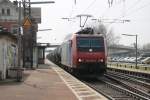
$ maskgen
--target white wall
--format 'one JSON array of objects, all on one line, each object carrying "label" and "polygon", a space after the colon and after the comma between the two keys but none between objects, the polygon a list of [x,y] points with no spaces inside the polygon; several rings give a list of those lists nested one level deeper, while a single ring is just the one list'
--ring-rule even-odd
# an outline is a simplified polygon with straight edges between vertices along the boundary
[{"label": "white wall", "polygon": [[5,54],[5,46],[4,39],[2,37],[0,40],[0,69],[1,73],[2,73],[0,77],[1,79],[5,79],[6,77],[6,62],[5,57],[6,59]]},{"label": "white wall", "polygon": [[15,67],[17,58],[17,51],[15,50],[17,50],[15,46],[16,44],[11,40],[12,39],[7,37],[3,37],[1,38],[0,39],[0,70],[2,73],[1,79],[5,79],[6,77],[6,70],[12,67]]},{"label": "white wall", "polygon": [[[3,45],[1,38],[0,40],[0,72],[4,71],[3,70],[3,46],[2,43]],[[1,79],[3,77],[1,76],[0,76]]]}]

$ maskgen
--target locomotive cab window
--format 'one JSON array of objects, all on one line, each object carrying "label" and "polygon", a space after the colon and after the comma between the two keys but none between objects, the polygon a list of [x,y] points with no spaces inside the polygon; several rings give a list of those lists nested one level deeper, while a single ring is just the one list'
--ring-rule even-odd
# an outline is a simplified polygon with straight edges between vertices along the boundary
[{"label": "locomotive cab window", "polygon": [[104,51],[104,41],[103,37],[78,37],[77,40],[77,46],[79,51],[89,51],[90,48],[94,49],[92,50],[96,52],[97,51]]},{"label": "locomotive cab window", "polygon": [[92,38],[90,44],[91,42],[91,47],[104,47],[104,42],[103,38]]},{"label": "locomotive cab window", "polygon": [[77,46],[80,47],[90,47],[90,40],[87,38],[78,38],[77,41]]}]

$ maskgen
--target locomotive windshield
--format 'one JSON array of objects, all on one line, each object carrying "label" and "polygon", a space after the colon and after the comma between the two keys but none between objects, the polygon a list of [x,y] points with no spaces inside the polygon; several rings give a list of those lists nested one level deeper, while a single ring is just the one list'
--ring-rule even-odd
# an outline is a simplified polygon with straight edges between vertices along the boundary
[{"label": "locomotive windshield", "polygon": [[78,37],[77,42],[78,47],[90,47],[90,40],[87,38],[79,38]]},{"label": "locomotive windshield", "polygon": [[104,47],[104,42],[103,38],[91,38],[90,42],[90,46],[93,47]]},{"label": "locomotive windshield", "polygon": [[95,51],[104,51],[104,38],[102,37],[78,37],[77,40],[77,46],[79,51],[86,51],[90,49],[91,48]]}]

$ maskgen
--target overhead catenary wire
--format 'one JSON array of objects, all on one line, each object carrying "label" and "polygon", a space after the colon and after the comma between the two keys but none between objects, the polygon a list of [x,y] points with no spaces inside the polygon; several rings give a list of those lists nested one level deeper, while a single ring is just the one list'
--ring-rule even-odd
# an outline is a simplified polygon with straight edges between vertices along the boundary
[{"label": "overhead catenary wire", "polygon": [[86,7],[87,8],[83,10],[82,13],[84,13],[89,9],[93,6],[92,5],[97,1],[95,0],[94,0]]},{"label": "overhead catenary wire", "polygon": [[74,1],[75,6],[77,2],[76,0],[75,0]]},{"label": "overhead catenary wire", "polygon": [[[96,1],[97,0],[93,0],[87,7],[84,11],[83,10],[81,14],[83,18],[84,17],[87,17],[85,20],[86,23],[88,17],[90,16],[85,14],[86,15],[82,15],[85,11],[91,7]],[[69,15],[69,19],[75,19],[73,18],[75,17],[72,18],[72,16],[74,12],[74,6],[75,8],[76,7],[76,3],[75,6],[73,4],[72,7],[72,9]],[[80,19],[80,24],[81,22],[81,17]],[[84,22],[83,27],[85,24]]]},{"label": "overhead catenary wire", "polygon": [[110,8],[113,4],[113,0],[108,0],[108,4]]},{"label": "overhead catenary wire", "polygon": [[[128,16],[130,16],[135,13],[136,13],[146,7],[150,6],[150,2],[148,3],[147,3],[131,11],[127,13],[123,16],[121,16],[115,19],[119,19],[120,19],[124,18]],[[134,3],[138,3],[139,0],[138,0]],[[114,21],[114,22],[110,24],[110,25],[116,22],[115,21],[115,20]],[[127,9],[129,9],[128,7]],[[130,8],[131,8],[131,7],[130,6]],[[133,6],[133,8],[134,8],[134,7]]]},{"label": "overhead catenary wire", "polygon": [[69,17],[72,17],[74,10],[74,4],[72,4],[71,13],[70,11]]},{"label": "overhead catenary wire", "polygon": [[112,9],[115,7],[117,6],[115,5],[118,5],[122,3],[122,2],[123,1],[119,2],[112,1],[113,5],[107,7],[105,11],[104,9],[104,11],[101,15],[101,17],[102,19],[105,15],[107,13]]},{"label": "overhead catenary wire", "polygon": [[[137,8],[138,9],[134,9],[134,11],[132,11],[128,13],[127,13],[123,16],[116,18],[117,19],[122,19],[123,18],[131,15],[138,12],[139,11],[148,6],[150,6],[150,2],[146,4]],[[111,24],[112,24],[112,23],[111,22]]]},{"label": "overhead catenary wire", "polygon": [[[82,12],[81,14],[85,13],[86,11],[92,7],[92,5],[94,5],[96,1],[97,0],[93,0]],[[71,9],[70,17],[72,17],[73,13],[74,9],[73,11],[74,7],[72,5],[72,11]],[[104,13],[108,11],[107,10],[111,9],[109,7],[104,11],[105,12],[101,15],[104,16]],[[119,4],[123,2],[116,2],[118,3],[114,3],[118,5]],[[113,0],[109,1],[111,2],[111,4],[115,2]],[[113,7],[115,7],[114,5]],[[112,9],[112,6],[111,7]]]},{"label": "overhead catenary wire", "polygon": [[135,13],[136,13],[144,8],[148,7],[149,5],[150,7],[150,2],[146,4],[137,8],[138,9],[135,9],[132,11],[126,14],[128,14],[129,15],[125,15],[127,16],[131,15]]},{"label": "overhead catenary wire", "polygon": [[126,8],[126,10],[130,10],[136,7],[136,5],[140,3],[142,0],[137,0],[134,2],[133,3],[130,7]]},{"label": "overhead catenary wire", "polygon": [[[139,11],[146,7],[150,5],[150,3],[145,4],[137,8],[134,8],[138,6],[137,5],[143,0],[138,0],[134,1],[128,8],[126,8],[124,12],[126,12],[122,15],[121,13],[121,16],[117,18],[114,19],[120,19],[121,19],[131,15],[138,12]],[[117,5],[121,3],[124,3],[122,2],[115,3],[115,2],[114,0],[113,6],[109,8],[109,6],[104,12],[103,14],[102,12],[102,17],[99,18],[103,18],[104,15],[105,17],[105,13],[108,13],[108,10],[113,9],[111,8],[116,7],[115,4],[117,4]],[[91,8],[94,3],[95,5],[96,0],[94,0],[87,6],[88,7],[81,12],[84,13],[89,9]],[[69,15],[72,16],[72,14]],[[72,11],[71,13],[73,13]],[[114,21],[115,24],[115,20]],[[125,3],[125,0],[124,1]],[[128,11],[129,10],[131,11]]]},{"label": "overhead catenary wire", "polygon": [[[126,11],[130,9],[130,10],[136,7],[137,4],[140,3],[141,0],[136,0],[130,7],[126,8],[125,9],[126,6],[125,5],[125,0],[124,0],[121,2],[115,3],[115,0],[114,2],[114,6],[113,4],[112,6],[107,8],[102,14],[101,16],[103,16],[101,17],[105,16],[106,12],[107,14],[109,10],[117,6],[115,6],[116,3],[117,5],[121,3],[123,3],[124,5],[122,6],[124,6],[123,12],[121,16],[122,18],[127,12]],[[119,16],[119,18],[120,18],[120,17]]]},{"label": "overhead catenary wire", "polygon": [[[93,0],[82,12],[81,14],[85,13],[87,9],[89,9],[96,1],[97,0]],[[74,10],[74,9],[76,5],[75,1],[76,3],[76,0],[74,0],[74,3],[75,5],[72,4],[72,9],[69,15],[69,17],[72,17]]]}]

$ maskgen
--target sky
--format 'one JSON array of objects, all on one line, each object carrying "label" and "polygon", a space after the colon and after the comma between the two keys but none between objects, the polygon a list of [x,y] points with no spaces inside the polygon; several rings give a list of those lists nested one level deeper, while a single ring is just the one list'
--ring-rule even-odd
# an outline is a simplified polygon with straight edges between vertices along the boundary
[{"label": "sky", "polygon": [[[112,19],[126,20],[130,20],[130,22],[120,23],[118,22],[120,21],[116,21],[116,23],[105,23],[109,21],[107,20],[102,20],[107,27],[108,30],[113,29],[115,36],[120,37],[120,42],[119,40],[118,44],[123,44],[128,46],[132,46],[135,41],[135,37],[128,36],[124,36],[121,34],[130,34],[134,35],[137,34],[138,36],[138,45],[142,45],[148,43],[150,43],[149,37],[150,37],[150,1],[148,0],[113,0],[113,4],[109,8],[108,1],[109,0],[76,0],[76,4],[74,0],[52,0],[56,2],[54,4],[50,4],[30,5],[33,7],[41,7],[42,11],[42,22],[43,23],[39,24],[39,29],[53,29],[49,31],[44,31],[38,32],[37,36],[38,42],[47,43],[61,43],[64,39],[64,38],[67,34],[74,33],[81,29],[79,26],[79,18],[75,16],[82,14],[87,14],[93,16],[88,19],[86,26],[88,26],[96,24],[97,22],[90,19],[109,19],[114,20]],[[31,0],[31,2],[34,1],[50,1],[48,0]],[[63,18],[72,18],[72,19],[68,21],[69,20],[61,19]],[[82,24],[84,19],[83,17],[82,22]]]}]

